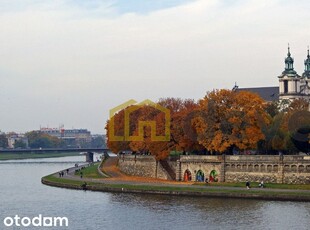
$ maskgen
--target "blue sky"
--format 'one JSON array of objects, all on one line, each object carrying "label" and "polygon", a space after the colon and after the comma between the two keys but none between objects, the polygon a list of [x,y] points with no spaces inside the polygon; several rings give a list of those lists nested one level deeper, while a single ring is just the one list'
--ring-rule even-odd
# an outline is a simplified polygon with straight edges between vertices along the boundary
[{"label": "blue sky", "polygon": [[310,43],[309,17],[310,1],[276,0],[242,0],[237,1],[211,0],[179,1],[149,0],[105,1],[91,0],[87,1],[59,0],[1,0],[0,5],[0,99],[1,109],[0,130],[7,132],[12,131],[22,132],[37,129],[41,126],[57,127],[61,123],[67,128],[87,128],[96,133],[103,133],[110,109],[130,99],[140,101],[147,99],[155,101],[162,97],[201,98],[210,90],[218,88],[232,88],[235,82],[241,87],[275,86],[279,83],[277,77],[283,71],[288,41],[291,46],[291,53],[295,60],[295,70],[301,75],[303,71],[303,62],[306,57],[307,47]]},{"label": "blue sky", "polygon": [[130,13],[145,14],[162,9],[169,8],[188,3],[195,1],[196,0],[61,0],[63,1],[55,0],[2,0],[0,3],[1,11],[19,11],[27,9],[34,7],[38,7],[43,5],[53,7],[58,6],[58,9],[65,7],[78,7],[84,10],[89,11],[95,10],[103,6],[109,8],[109,7],[114,8],[119,14]]},{"label": "blue sky", "polygon": [[147,13],[159,10],[176,6],[190,2],[192,2],[195,0],[86,0],[88,1],[82,0],[69,0],[67,4],[74,5],[78,5],[83,8],[86,9],[92,9],[97,8],[101,5],[103,4],[107,4],[113,7],[117,8],[118,12],[122,14],[125,13],[132,13],[147,14]]},{"label": "blue sky", "polygon": [[115,5],[119,10],[122,13],[132,13],[130,12],[144,14],[155,11],[159,10],[176,6],[190,2],[193,2],[193,0],[154,0],[117,0],[119,1],[115,1]]}]

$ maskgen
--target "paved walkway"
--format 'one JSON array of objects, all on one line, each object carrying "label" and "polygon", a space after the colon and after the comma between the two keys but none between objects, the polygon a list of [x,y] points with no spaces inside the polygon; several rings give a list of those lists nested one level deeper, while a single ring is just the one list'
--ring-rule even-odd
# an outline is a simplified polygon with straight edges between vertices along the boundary
[{"label": "paved walkway", "polygon": [[[185,182],[169,181],[160,179],[130,176],[121,173],[117,167],[118,157],[110,157],[103,163],[102,168],[105,174],[109,175],[111,177],[105,178],[96,179],[90,178],[86,178],[75,175],[75,171],[80,169],[83,167],[88,167],[90,164],[82,164],[77,167],[73,167],[68,169],[68,175],[65,170],[63,170],[64,174],[63,178],[66,178],[86,182],[94,182],[106,184],[120,184],[143,185],[159,186],[174,187],[179,187],[202,188],[214,189],[219,190],[217,189],[230,190],[246,190],[246,188],[238,187],[211,186],[194,185],[193,182]],[[261,191],[262,190],[266,191],[270,190],[279,192],[310,193],[310,190],[304,190],[282,189],[260,188],[252,188],[249,190],[257,190]],[[58,176],[58,172],[53,175]]]}]

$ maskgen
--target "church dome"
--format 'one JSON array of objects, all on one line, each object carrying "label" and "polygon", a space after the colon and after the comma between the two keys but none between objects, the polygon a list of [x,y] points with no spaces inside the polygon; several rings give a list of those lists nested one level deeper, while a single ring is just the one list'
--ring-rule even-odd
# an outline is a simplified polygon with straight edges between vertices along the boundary
[{"label": "church dome", "polygon": [[288,75],[292,77],[295,77],[296,73],[297,74],[294,70],[293,63],[294,65],[294,59],[291,57],[290,48],[288,45],[288,50],[287,57],[285,59],[285,70],[281,73],[284,75]]},{"label": "church dome", "polygon": [[294,59],[290,56],[290,54],[287,55],[289,56],[285,58],[285,63],[292,63],[293,64],[294,63]]}]

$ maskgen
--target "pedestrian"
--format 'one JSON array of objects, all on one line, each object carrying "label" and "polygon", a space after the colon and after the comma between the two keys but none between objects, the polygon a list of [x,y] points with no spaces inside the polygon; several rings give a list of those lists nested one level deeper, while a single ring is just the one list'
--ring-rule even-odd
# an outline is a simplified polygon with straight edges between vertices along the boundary
[{"label": "pedestrian", "polygon": [[69,173],[69,169],[66,170],[68,176]]},{"label": "pedestrian", "polygon": [[264,188],[264,182],[262,180],[261,183],[259,185],[260,188]]},{"label": "pedestrian", "polygon": [[85,181],[81,186],[84,191],[88,190],[87,189],[87,183]]},{"label": "pedestrian", "polygon": [[250,189],[250,182],[248,181],[246,181],[246,188],[249,189]]}]

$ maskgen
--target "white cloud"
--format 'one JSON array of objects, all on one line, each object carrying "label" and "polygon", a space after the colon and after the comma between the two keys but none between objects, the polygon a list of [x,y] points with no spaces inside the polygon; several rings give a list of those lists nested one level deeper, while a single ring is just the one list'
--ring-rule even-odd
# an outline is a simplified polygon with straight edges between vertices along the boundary
[{"label": "white cloud", "polygon": [[0,128],[5,131],[34,129],[45,124],[53,126],[63,123],[68,127],[90,128],[93,132],[102,132],[109,109],[131,98],[139,100],[147,98],[154,100],[167,96],[201,98],[207,90],[215,88],[231,88],[235,81],[243,87],[277,85],[277,75],[284,69],[283,60],[286,54],[286,44],[290,41],[292,54],[295,58],[295,67],[300,74],[303,70],[303,60],[306,54],[306,48],[309,43],[308,15],[309,3],[305,1],[294,4],[290,1],[265,0],[259,1],[240,1],[228,4],[218,0],[207,1],[202,0],[144,14],[128,13],[117,15],[118,11],[110,0],[99,7],[73,7],[60,1],[38,1],[30,7],[26,4],[17,11],[13,6],[5,11],[0,11],[0,42],[1,46],[0,67],[0,77],[1,81],[0,100],[5,113],[1,115]]}]

